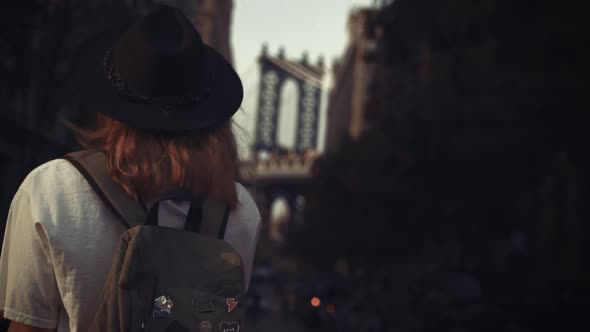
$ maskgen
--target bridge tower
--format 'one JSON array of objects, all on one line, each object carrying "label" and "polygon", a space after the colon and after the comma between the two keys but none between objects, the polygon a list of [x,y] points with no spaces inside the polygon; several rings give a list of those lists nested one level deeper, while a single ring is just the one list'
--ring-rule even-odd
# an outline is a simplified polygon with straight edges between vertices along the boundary
[{"label": "bridge tower", "polygon": [[281,111],[279,106],[282,98],[281,91],[286,82],[291,79],[296,83],[300,98],[297,100],[296,135],[295,152],[300,154],[317,149],[320,101],[322,86],[322,80],[324,72],[323,61],[321,57],[317,64],[309,64],[306,52],[300,61],[292,61],[285,58],[284,49],[280,50],[277,56],[268,55],[268,46],[264,45],[259,60],[261,76],[259,93],[256,130],[256,139],[254,147],[255,152],[266,151],[273,151],[279,148],[277,142],[278,134],[278,116]]},{"label": "bridge tower", "polygon": [[[253,182],[253,191],[261,213],[264,225],[263,232],[264,237],[279,241],[301,221],[301,213],[304,201],[305,184],[309,181],[311,166],[318,150],[319,115],[324,71],[324,65],[322,57],[313,65],[305,52],[300,60],[290,60],[285,57],[285,51],[281,48],[276,56],[270,55],[267,46],[264,45],[259,59],[260,71],[260,79],[255,137],[252,166],[255,178]],[[289,123],[295,130],[293,146],[286,147],[279,144],[279,117],[283,115],[285,102],[295,103],[295,123]],[[272,207],[279,202],[287,206],[288,213],[278,220],[270,218]],[[287,101],[284,87],[295,82],[297,97]]]}]

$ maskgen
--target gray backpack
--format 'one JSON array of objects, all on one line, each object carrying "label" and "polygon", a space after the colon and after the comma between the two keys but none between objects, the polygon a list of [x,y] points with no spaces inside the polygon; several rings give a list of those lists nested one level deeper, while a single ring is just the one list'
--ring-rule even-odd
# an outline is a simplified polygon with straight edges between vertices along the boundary
[{"label": "gray backpack", "polygon": [[[207,200],[200,202],[191,198],[190,191],[183,189],[174,190],[145,200],[145,204],[138,203],[121,188],[108,174],[104,153],[88,150],[69,154],[65,158],[79,170],[103,202],[127,229],[121,236],[120,246],[113,259],[111,270],[106,279],[101,302],[89,331],[105,332],[112,331],[137,331],[160,332],[192,331],[205,332],[211,331],[232,332],[243,332],[243,298],[245,294],[244,269],[240,254],[223,241],[229,210],[224,204]],[[191,201],[184,230],[158,226],[158,202],[171,199]]]}]

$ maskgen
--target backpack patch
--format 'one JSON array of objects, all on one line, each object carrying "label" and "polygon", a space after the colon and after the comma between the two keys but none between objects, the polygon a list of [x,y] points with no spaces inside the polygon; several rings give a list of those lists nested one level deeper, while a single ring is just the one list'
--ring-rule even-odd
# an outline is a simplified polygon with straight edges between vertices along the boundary
[{"label": "backpack patch", "polygon": [[220,328],[221,332],[239,332],[240,328],[238,322],[223,322],[220,324]]}]

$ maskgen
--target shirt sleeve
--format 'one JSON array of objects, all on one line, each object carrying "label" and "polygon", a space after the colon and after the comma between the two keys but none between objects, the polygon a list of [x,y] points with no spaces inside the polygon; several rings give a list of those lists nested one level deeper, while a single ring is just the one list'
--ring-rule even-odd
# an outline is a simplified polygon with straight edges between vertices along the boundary
[{"label": "shirt sleeve", "polygon": [[53,266],[51,251],[45,231],[41,223],[32,217],[30,196],[21,187],[12,200],[7,220],[5,233],[0,260],[0,310],[6,319],[41,328],[54,329],[57,325],[61,303]]},{"label": "shirt sleeve", "polygon": [[239,203],[238,207],[230,213],[227,227],[225,235],[225,241],[237,251],[241,255],[244,266],[245,274],[245,284],[248,289],[252,272],[256,249],[261,227],[261,216],[254,200],[245,188],[238,184],[237,186]]}]

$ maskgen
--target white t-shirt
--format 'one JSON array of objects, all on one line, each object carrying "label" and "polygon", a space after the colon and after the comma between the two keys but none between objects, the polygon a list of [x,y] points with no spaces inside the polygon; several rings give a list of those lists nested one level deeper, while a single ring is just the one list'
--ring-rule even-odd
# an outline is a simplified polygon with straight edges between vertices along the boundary
[{"label": "white t-shirt", "polygon": [[[100,293],[111,265],[111,261],[118,246],[120,237],[125,230],[119,221],[101,201],[77,169],[67,161],[59,159],[44,164],[32,171],[24,180],[13,199],[8,217],[0,262],[0,308],[5,318],[33,326],[61,331],[86,331],[99,304]],[[230,213],[224,240],[241,254],[245,266],[246,286],[249,282],[257,242],[260,230],[260,214],[253,199],[243,186],[236,184],[239,203],[238,207]],[[176,204],[170,200],[160,203],[159,220],[169,220],[165,226],[181,228],[188,209],[188,202]]]}]

